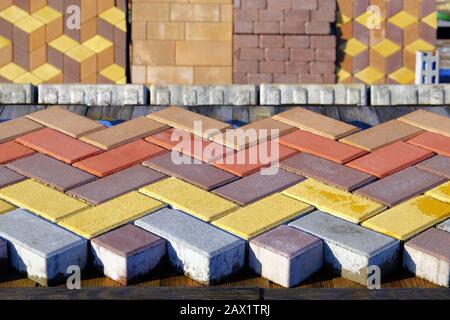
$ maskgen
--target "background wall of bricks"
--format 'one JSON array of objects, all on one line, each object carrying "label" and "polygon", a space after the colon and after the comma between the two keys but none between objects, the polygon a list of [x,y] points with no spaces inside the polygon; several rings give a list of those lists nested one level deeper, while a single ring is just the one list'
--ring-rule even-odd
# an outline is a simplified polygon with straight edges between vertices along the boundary
[{"label": "background wall of bricks", "polygon": [[232,0],[133,0],[132,15],[132,69],[131,74],[133,83],[148,84],[227,84],[232,82]]}]

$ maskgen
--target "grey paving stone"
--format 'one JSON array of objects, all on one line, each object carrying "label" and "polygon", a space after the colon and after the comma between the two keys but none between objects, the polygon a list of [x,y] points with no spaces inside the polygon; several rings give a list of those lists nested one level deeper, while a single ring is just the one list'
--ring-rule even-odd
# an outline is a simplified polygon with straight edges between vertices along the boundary
[{"label": "grey paving stone", "polygon": [[0,274],[5,273],[7,269],[8,260],[7,249],[7,243],[5,240],[1,239],[0,240]]},{"label": "grey paving stone", "polygon": [[26,179],[25,177],[19,174],[14,171],[7,168],[3,166],[0,166],[0,188],[2,188],[15,183],[22,181]]},{"label": "grey paving stone", "polygon": [[245,250],[246,244],[244,240],[218,229],[211,225],[179,211],[168,209],[162,210],[135,221],[136,225],[157,235],[167,240],[167,253],[170,264],[177,270],[184,273],[191,278],[202,283],[210,285],[217,283],[226,278],[238,272],[243,268],[245,260]]},{"label": "grey paving stone", "polygon": [[450,233],[450,219],[447,220],[443,222],[436,226],[440,229],[446,231]]},{"label": "grey paving stone", "polygon": [[324,266],[342,276],[356,282],[366,285],[368,277],[368,267],[374,265],[380,268],[382,277],[398,268],[400,260],[400,241],[365,228],[361,226],[335,217],[320,211],[316,211],[290,223],[289,225],[311,234],[323,240],[324,244]]},{"label": "grey paving stone", "polygon": [[448,157],[441,155],[437,155],[416,165],[419,168],[430,172],[441,176],[447,179],[450,179],[450,157]]},{"label": "grey paving stone", "polygon": [[33,85],[29,84],[20,84],[0,83],[0,104],[28,104],[35,103],[36,89]]},{"label": "grey paving stone", "polygon": [[69,276],[67,270],[69,266],[77,266],[83,269],[87,262],[88,248],[86,240],[71,233],[57,226],[21,209],[17,209],[0,216],[0,237],[4,239],[8,242],[8,252],[10,264],[18,271],[27,274],[29,278],[45,286],[58,284]]}]

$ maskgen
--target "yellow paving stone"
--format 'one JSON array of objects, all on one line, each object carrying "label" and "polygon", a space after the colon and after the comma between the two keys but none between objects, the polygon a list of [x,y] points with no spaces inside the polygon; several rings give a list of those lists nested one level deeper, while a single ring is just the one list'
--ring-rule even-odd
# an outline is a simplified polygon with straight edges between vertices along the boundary
[{"label": "yellow paving stone", "polygon": [[238,206],[232,202],[176,178],[172,177],[144,187],[139,190],[142,193],[169,204],[175,208],[190,214],[198,218],[207,222],[217,219],[238,208]]},{"label": "yellow paving stone", "polygon": [[63,227],[85,238],[90,239],[115,228],[153,212],[166,206],[161,202],[140,194],[139,192],[133,191],[97,206],[88,208],[61,220],[58,224]]},{"label": "yellow paving stone", "polygon": [[450,204],[425,196],[420,196],[405,202],[363,222],[362,226],[369,228],[376,231],[401,240],[407,240],[415,235],[436,224],[444,220],[450,216]]},{"label": "yellow paving stone", "polygon": [[28,210],[49,220],[55,222],[75,212],[87,207],[88,205],[63,193],[46,186],[34,180],[29,179],[13,185],[0,189],[0,198],[9,202],[21,208]]},{"label": "yellow paving stone", "polygon": [[312,179],[308,179],[282,192],[282,193],[295,199],[303,201],[312,205],[323,211],[341,218],[355,223],[359,223],[371,217],[385,209],[383,205],[354,194],[329,186]]},{"label": "yellow paving stone", "polygon": [[0,214],[2,214],[12,210],[16,208],[15,207],[8,203],[4,201],[0,200]]},{"label": "yellow paving stone", "polygon": [[425,195],[447,203],[450,203],[450,181],[449,181],[433,189],[426,192]]},{"label": "yellow paving stone", "polygon": [[25,70],[16,64],[14,63],[10,63],[0,68],[0,76],[12,82],[12,81],[27,72]]},{"label": "yellow paving stone", "polygon": [[305,203],[277,193],[271,196],[267,197],[248,206],[233,212],[211,223],[212,224],[227,231],[247,240],[256,236],[276,226],[313,210],[313,207]]}]

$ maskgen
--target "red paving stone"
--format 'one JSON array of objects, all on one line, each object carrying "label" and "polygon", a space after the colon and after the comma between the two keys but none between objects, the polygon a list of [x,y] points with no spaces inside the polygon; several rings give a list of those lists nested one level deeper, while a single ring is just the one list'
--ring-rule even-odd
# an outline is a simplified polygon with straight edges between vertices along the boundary
[{"label": "red paving stone", "polygon": [[302,130],[297,130],[279,138],[279,143],[283,145],[297,150],[306,152],[335,162],[343,164],[357,158],[367,154],[367,151],[330,139]]},{"label": "red paving stone", "polygon": [[34,153],[35,152],[31,149],[26,147],[13,141],[9,141],[0,145],[0,164],[4,164],[18,159],[23,157],[28,156]]},{"label": "red paving stone", "polygon": [[167,151],[161,147],[148,143],[143,140],[139,140],[134,142],[133,142],[100,154],[75,163],[73,165],[78,168],[100,177],[103,177],[135,165],[151,157],[159,155]]},{"label": "red paving stone", "polygon": [[102,152],[102,150],[86,143],[80,141],[65,134],[49,128],[46,128],[23,136],[16,139],[17,142],[30,148],[50,156],[64,162],[70,164],[98,154]]},{"label": "red paving stone", "polygon": [[450,137],[445,136],[440,134],[430,132],[426,132],[414,138],[407,141],[407,142],[415,145],[432,151],[436,153],[441,155],[450,156]]},{"label": "red paving stone", "polygon": [[382,178],[406,168],[432,156],[433,152],[415,146],[401,141],[379,149],[372,153],[346,164],[350,167],[376,176]]}]

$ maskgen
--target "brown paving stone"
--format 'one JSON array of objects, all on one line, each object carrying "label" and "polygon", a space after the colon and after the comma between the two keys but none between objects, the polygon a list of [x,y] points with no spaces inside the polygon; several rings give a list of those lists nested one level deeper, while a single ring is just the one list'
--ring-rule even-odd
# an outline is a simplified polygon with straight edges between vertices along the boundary
[{"label": "brown paving stone", "polygon": [[7,165],[8,168],[17,172],[27,177],[41,181],[43,183],[61,191],[65,191],[70,189],[92,181],[96,179],[93,175],[87,173],[49,157],[41,154],[34,154],[34,155],[12,162]]},{"label": "brown paving stone", "polygon": [[105,150],[108,150],[145,137],[154,133],[167,129],[168,126],[159,122],[150,119],[146,117],[139,117],[115,126],[81,137],[80,140]]},{"label": "brown paving stone", "polygon": [[102,152],[102,150],[80,141],[58,131],[49,128],[46,128],[27,134],[16,139],[16,142],[64,162],[71,164],[73,163]]},{"label": "brown paving stone", "polygon": [[448,157],[440,155],[437,155],[433,157],[417,164],[416,166],[421,169],[438,175],[443,177],[447,179],[450,179],[450,157]]},{"label": "brown paving stone", "polygon": [[311,178],[347,191],[351,191],[376,180],[376,177],[334,162],[306,153],[300,153],[281,162],[280,165],[283,169]]},{"label": "brown paving stone", "polygon": [[420,128],[415,127],[397,120],[392,120],[382,124],[340,139],[341,142],[363,149],[369,151],[373,151],[392,143],[401,140],[405,140],[415,136],[423,132]]},{"label": "brown paving stone", "polygon": [[400,141],[379,149],[374,152],[346,164],[350,167],[376,176],[380,178],[383,178],[426,159],[432,156],[432,152],[401,141]]},{"label": "brown paving stone", "polygon": [[407,141],[407,142],[415,145],[422,148],[430,150],[441,155],[450,156],[450,137],[435,133],[431,132],[426,132],[419,135]]},{"label": "brown paving stone", "polygon": [[450,234],[446,231],[435,228],[431,228],[406,243],[407,246],[431,255],[450,263]]},{"label": "brown paving stone", "polygon": [[0,164],[4,164],[15,160],[23,157],[28,156],[34,153],[34,151],[13,141],[9,141],[0,145]]},{"label": "brown paving stone", "polygon": [[419,110],[403,116],[397,119],[399,120],[422,129],[444,135],[450,137],[450,118],[443,116],[430,112],[423,110]]},{"label": "brown paving stone", "polygon": [[23,117],[7,121],[0,124],[0,143],[6,142],[14,139],[19,136],[20,136],[40,129],[44,127],[38,123]]},{"label": "brown paving stone", "polygon": [[78,168],[100,177],[104,177],[137,164],[149,158],[166,152],[166,150],[158,146],[148,143],[143,140],[138,140],[103,153],[75,163],[73,165]]},{"label": "brown paving stone", "polygon": [[19,174],[14,171],[7,168],[3,166],[0,166],[0,188],[2,188],[15,183],[22,181],[26,179],[27,178]]},{"label": "brown paving stone", "polygon": [[26,117],[43,125],[61,132],[73,137],[76,138],[92,133],[105,128],[104,126],[97,122],[63,109],[57,106],[56,106],[30,114],[29,113]]},{"label": "brown paving stone", "polygon": [[215,167],[177,152],[170,152],[147,160],[142,163],[143,165],[159,171],[167,175],[176,177],[206,190],[211,190],[238,179],[237,176]]}]

